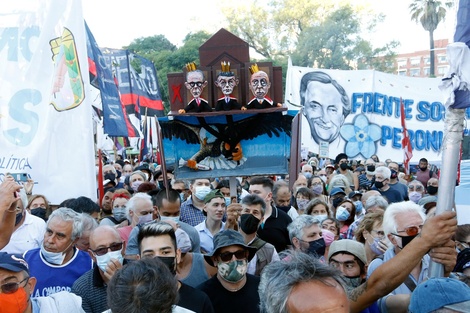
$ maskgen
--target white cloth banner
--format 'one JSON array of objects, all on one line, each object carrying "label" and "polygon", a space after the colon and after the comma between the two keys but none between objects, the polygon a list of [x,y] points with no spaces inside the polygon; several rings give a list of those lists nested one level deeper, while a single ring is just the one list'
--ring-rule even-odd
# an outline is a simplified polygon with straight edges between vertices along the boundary
[{"label": "white cloth banner", "polygon": [[[334,158],[340,153],[345,152],[350,159],[364,159],[376,154],[382,162],[388,158],[401,163],[403,159],[403,151],[401,147],[402,131],[400,116],[400,97],[405,105],[406,126],[408,130],[413,148],[412,162],[418,162],[420,158],[424,157],[431,161],[441,160],[439,153],[442,143],[444,131],[445,97],[439,89],[440,78],[416,78],[394,75],[371,70],[350,71],[315,69],[289,65],[286,82],[286,103],[289,109],[296,110],[302,109],[302,147],[307,147],[310,152],[317,153],[322,152],[320,156]],[[470,117],[468,109],[465,114]],[[469,129],[465,129],[466,135]]]},{"label": "white cloth banner", "polygon": [[45,195],[51,203],[58,204],[67,198],[85,196],[96,199],[96,188],[92,116],[90,101],[84,91],[88,90],[89,80],[84,23],[80,0],[33,0],[7,1],[0,6],[0,182],[5,173],[28,173],[36,183],[32,192]]}]

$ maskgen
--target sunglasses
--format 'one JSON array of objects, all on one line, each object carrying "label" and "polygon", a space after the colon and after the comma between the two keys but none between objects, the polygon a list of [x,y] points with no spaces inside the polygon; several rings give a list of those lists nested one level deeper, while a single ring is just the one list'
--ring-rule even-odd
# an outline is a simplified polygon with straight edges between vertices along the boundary
[{"label": "sunglasses", "polygon": [[8,294],[16,292],[21,284],[26,281],[26,284],[29,279],[29,277],[26,277],[26,278],[19,282],[13,282],[4,284],[0,286],[2,293],[4,293]]},{"label": "sunglasses", "polygon": [[406,236],[414,236],[418,234],[420,230],[421,228],[422,230],[423,225],[418,225],[420,226],[411,226],[407,227],[403,230],[398,230],[397,233],[401,233],[404,232],[408,235]]},{"label": "sunglasses", "polygon": [[247,258],[248,251],[244,250],[239,250],[235,252],[227,252],[221,253],[220,252],[219,257],[223,262],[227,262],[231,261],[234,255],[237,260],[242,260],[246,258]]},{"label": "sunglasses", "polygon": [[123,246],[123,242],[119,243],[115,243],[113,244],[108,247],[103,247],[95,250],[91,250],[94,254],[98,256],[102,256],[106,254],[108,251],[109,250],[114,251],[112,252],[121,250]]}]

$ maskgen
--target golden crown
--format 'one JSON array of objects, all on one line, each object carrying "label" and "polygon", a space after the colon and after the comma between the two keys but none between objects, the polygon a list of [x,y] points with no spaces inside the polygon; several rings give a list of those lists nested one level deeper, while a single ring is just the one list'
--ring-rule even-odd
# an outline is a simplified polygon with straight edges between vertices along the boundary
[{"label": "golden crown", "polygon": [[224,61],[222,62],[221,63],[221,71],[224,72],[230,72],[230,62],[226,62]]},{"label": "golden crown", "polygon": [[260,71],[259,70],[257,63],[256,65],[256,63],[252,65],[249,68],[250,73],[253,74]]},{"label": "golden crown", "polygon": [[196,63],[194,62],[190,62],[192,63],[187,63],[186,66],[186,68],[188,72],[195,71],[196,69]]}]

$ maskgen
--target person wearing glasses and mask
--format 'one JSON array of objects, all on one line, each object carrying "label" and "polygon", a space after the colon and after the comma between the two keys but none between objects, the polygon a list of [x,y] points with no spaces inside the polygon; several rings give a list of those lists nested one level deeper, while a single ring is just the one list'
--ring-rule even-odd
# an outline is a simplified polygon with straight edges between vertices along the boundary
[{"label": "person wearing glasses and mask", "polygon": [[27,262],[19,255],[9,254],[5,252],[0,252],[0,312],[7,312],[32,313],[66,312],[71,313],[82,313],[81,302],[80,297],[66,291],[59,292],[47,297],[41,297],[31,298],[32,293],[36,283],[36,278],[30,275],[29,266]]},{"label": "person wearing glasses and mask", "polygon": [[125,264],[123,256],[125,248],[123,249],[124,243],[120,236],[119,232],[113,227],[105,225],[97,227],[91,234],[89,241],[90,245],[89,254],[93,259],[95,264],[93,268],[76,280],[72,287],[71,291],[82,298],[82,307],[84,311],[88,313],[97,312],[103,312],[109,308],[106,301],[107,289],[107,285],[115,272]]},{"label": "person wearing glasses and mask", "polygon": [[73,284],[78,278],[93,267],[93,263],[91,258],[87,252],[82,251],[75,247],[82,234],[83,228],[81,214],[74,211],[68,208],[63,207],[54,211],[49,218],[47,223],[43,242],[40,248],[33,249],[25,252],[24,257],[30,267],[30,272],[32,276],[36,277],[37,281],[34,291],[33,297],[47,296],[63,290],[70,291]]},{"label": "person wearing glasses and mask", "polygon": [[[368,268],[368,277],[381,265],[394,257],[402,251],[402,249],[414,239],[420,235],[425,220],[425,216],[420,206],[411,201],[407,201],[392,204],[385,210],[383,221],[383,231],[393,246],[388,249],[384,254],[383,259],[377,258],[372,261]],[[381,312],[385,313],[389,312],[393,312],[401,310],[405,311],[409,302],[409,296],[416,287],[419,284],[428,278],[428,270],[430,259],[430,255],[426,254],[422,259],[414,268],[403,283],[394,290],[388,295],[378,301]],[[451,242],[442,247],[445,251],[437,256],[432,254],[433,260],[444,265],[445,276],[449,275],[456,263],[457,254],[453,242]]]},{"label": "person wearing glasses and mask", "polygon": [[234,313],[234,312],[253,313],[258,313],[260,300],[258,290],[260,278],[246,273],[249,261],[253,258],[256,252],[256,248],[248,246],[244,243],[243,237],[240,233],[233,230],[226,230],[219,233],[214,236],[214,250],[210,253],[204,256],[207,262],[211,265],[217,267],[217,274],[199,286],[197,287],[209,296],[215,312]]}]

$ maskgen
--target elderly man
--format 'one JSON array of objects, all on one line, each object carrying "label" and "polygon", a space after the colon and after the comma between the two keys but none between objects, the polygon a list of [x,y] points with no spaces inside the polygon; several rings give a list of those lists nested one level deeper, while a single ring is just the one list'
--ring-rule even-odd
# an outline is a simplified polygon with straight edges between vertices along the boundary
[{"label": "elderly man", "polygon": [[204,73],[200,70],[196,70],[194,65],[193,70],[187,72],[185,86],[191,93],[193,97],[184,109],[180,109],[178,112],[181,114],[191,112],[197,113],[202,112],[211,112],[212,108],[207,101],[201,97],[203,90],[207,84],[207,82],[204,77]]},{"label": "elderly man", "polygon": [[414,180],[408,183],[408,192],[409,200],[415,202],[413,203],[418,203],[424,195],[425,193],[425,189],[422,183],[418,180]]},{"label": "elderly man", "polygon": [[402,196],[404,200],[408,200],[408,191],[407,186],[399,181],[398,177],[399,171],[399,167],[398,163],[392,161],[388,163],[388,168],[390,169],[391,173],[389,184],[390,188],[397,190]]},{"label": "elderly man", "polygon": [[246,274],[248,263],[254,256],[256,252],[256,248],[245,245],[242,235],[236,231],[230,230],[226,230],[214,236],[214,251],[204,256],[207,262],[211,265],[217,267],[217,274],[199,286],[198,288],[206,293],[209,297],[211,301],[215,312],[222,312],[226,313],[237,312],[254,313],[259,311],[259,304],[260,298],[258,294],[259,277],[248,274]]},{"label": "elderly man", "polygon": [[[175,232],[170,224],[163,222],[158,222],[145,225],[138,234],[138,241],[140,253],[140,258],[144,259],[149,258],[158,258],[167,266],[172,274],[176,275],[177,264],[181,261],[181,252],[177,245]],[[208,313],[214,312],[210,301],[207,295],[199,290],[177,281],[179,297],[178,306],[195,312]]]},{"label": "elderly man", "polygon": [[297,211],[291,204],[292,194],[289,188],[289,184],[282,180],[275,182],[273,186],[273,200],[276,207],[286,213],[290,216],[292,220],[299,216]]},{"label": "elderly man", "polygon": [[[391,204],[386,210],[384,215],[383,226],[385,234],[391,242],[393,246],[385,252],[383,259],[376,259],[371,262],[368,268],[368,276],[374,273],[377,268],[385,262],[395,259],[398,255],[402,254],[406,246],[416,240],[419,236],[425,220],[425,216],[420,206],[410,201]],[[397,309],[401,309],[406,310],[406,304],[404,298],[412,292],[416,286],[428,278],[428,268],[430,259],[430,255],[424,255],[414,267],[404,282],[391,292],[391,294],[378,300],[381,312],[385,313],[389,310],[393,312]],[[448,243],[452,248],[448,247],[441,260],[435,260],[440,262],[444,265],[446,276],[450,273],[454,267],[456,262],[456,253],[453,242]]]},{"label": "elderly man", "polygon": [[236,98],[231,96],[235,87],[238,85],[239,81],[234,72],[230,70],[230,63],[222,62],[222,69],[218,75],[216,80],[215,84],[221,91],[224,96],[217,100],[215,111],[222,111],[239,110],[243,107],[241,107]]},{"label": "elderly man", "polygon": [[31,275],[36,277],[37,281],[34,291],[34,297],[43,296],[47,296],[63,290],[70,291],[73,284],[79,277],[92,268],[93,263],[90,257],[87,253],[76,248],[75,245],[79,239],[82,233],[82,225],[81,214],[77,213],[69,208],[60,208],[52,212],[47,223],[43,242],[41,247],[25,252],[24,258],[30,266]]},{"label": "elderly man", "polygon": [[110,226],[99,226],[90,234],[90,253],[95,263],[94,268],[90,270],[77,279],[73,285],[71,291],[82,298],[82,308],[87,313],[100,313],[108,309],[106,298],[107,285],[116,271],[121,268],[124,263],[123,254],[124,256],[123,243],[117,230]]},{"label": "elderly man", "polygon": [[[319,261],[304,254],[295,253],[286,262],[273,262],[266,266],[262,274],[259,291],[260,295],[262,312],[270,313],[287,312],[345,312],[357,313],[373,304],[378,298],[386,295],[403,282],[419,261],[432,248],[434,253],[433,259],[443,262],[452,248],[453,243],[450,239],[456,229],[455,212],[446,212],[440,215],[430,218],[424,226],[421,236],[410,242],[402,251],[389,261],[381,265],[369,278],[367,282],[352,290],[347,296],[341,285],[341,280],[337,275],[337,271],[325,273],[324,269]],[[349,306],[346,298],[349,297]]]},{"label": "elderly man", "polygon": [[375,175],[375,181],[373,189],[379,191],[381,195],[385,197],[389,203],[394,203],[404,201],[404,197],[397,190],[390,188],[389,184],[391,175],[391,172],[389,168],[383,166],[379,166],[381,167],[376,168]]},{"label": "elderly man", "polygon": [[267,95],[271,85],[269,78],[266,72],[258,70],[259,69],[256,63],[250,67],[251,76],[249,84],[249,87],[254,97],[249,101],[247,105],[247,109],[261,109],[270,108],[278,106],[282,106],[280,104],[276,105],[273,102]]},{"label": "elderly man", "polygon": [[325,241],[322,236],[322,231],[321,227],[320,222],[317,218],[311,215],[301,215],[296,219],[288,226],[289,236],[293,246],[295,250],[311,254],[323,261],[325,260],[325,252],[326,246]]},{"label": "elderly man", "polygon": [[205,254],[213,251],[213,236],[218,233],[225,229],[225,224],[222,220],[224,216],[226,209],[225,199],[223,194],[218,190],[213,190],[208,194],[207,194],[204,200],[205,204],[203,212],[206,217],[204,221],[194,227],[198,232],[200,239],[201,253]]},{"label": "elderly man", "polygon": [[32,293],[36,283],[36,278],[30,275],[29,267],[27,263],[21,256],[0,252],[0,311],[5,313],[9,312],[28,313],[57,313],[61,312],[76,313],[82,313],[80,297],[65,291],[58,292],[48,297],[43,297],[31,298]]}]

